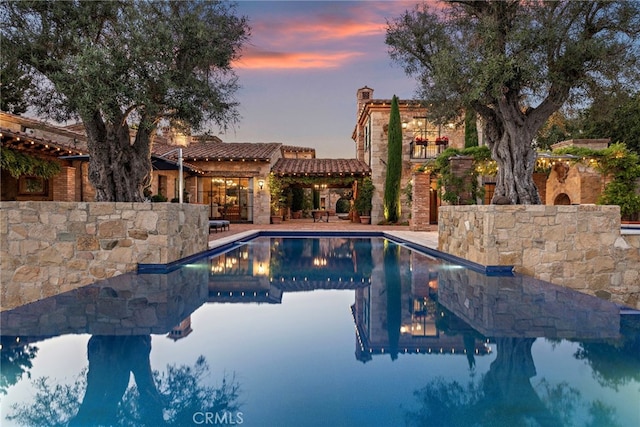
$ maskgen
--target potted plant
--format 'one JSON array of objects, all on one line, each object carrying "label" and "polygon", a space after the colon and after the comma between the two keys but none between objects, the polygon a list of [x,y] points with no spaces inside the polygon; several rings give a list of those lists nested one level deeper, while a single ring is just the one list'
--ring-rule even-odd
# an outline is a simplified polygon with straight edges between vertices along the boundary
[{"label": "potted plant", "polygon": [[428,139],[420,136],[416,136],[414,139],[415,144],[420,145],[428,145]]},{"label": "potted plant", "polygon": [[151,197],[151,202],[167,202],[168,198],[161,194],[157,194],[152,196]]},{"label": "potted plant", "polygon": [[302,218],[302,212],[304,204],[304,189],[301,187],[294,187],[291,189],[292,193],[292,202],[291,206],[292,212],[292,219],[298,219]]},{"label": "potted plant", "polygon": [[372,208],[372,199],[375,188],[372,181],[370,177],[367,177],[362,180],[357,190],[357,195],[354,204],[354,206],[360,218],[361,223],[370,223],[371,219],[370,215]]},{"label": "potted plant", "polygon": [[282,193],[282,185],[281,181],[276,178],[273,174],[269,174],[269,179],[270,202],[271,220],[272,223],[282,223],[283,217],[281,210],[283,206],[284,201],[284,197]]}]

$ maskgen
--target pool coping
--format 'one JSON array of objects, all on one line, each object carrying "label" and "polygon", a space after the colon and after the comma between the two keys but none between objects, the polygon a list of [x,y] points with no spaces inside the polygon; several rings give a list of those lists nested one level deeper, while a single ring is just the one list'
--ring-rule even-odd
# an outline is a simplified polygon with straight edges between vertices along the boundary
[{"label": "pool coping", "polygon": [[247,241],[260,237],[381,237],[386,238],[420,253],[442,259],[446,261],[458,264],[477,272],[490,276],[514,276],[513,265],[492,265],[486,266],[440,251],[429,245],[435,243],[410,237],[416,237],[406,232],[382,231],[359,231],[303,230],[250,230],[245,232],[238,233],[219,240],[211,241],[208,250],[165,264],[138,264],[137,274],[165,274],[175,270],[182,265],[194,262],[203,258],[219,255],[242,245]]}]

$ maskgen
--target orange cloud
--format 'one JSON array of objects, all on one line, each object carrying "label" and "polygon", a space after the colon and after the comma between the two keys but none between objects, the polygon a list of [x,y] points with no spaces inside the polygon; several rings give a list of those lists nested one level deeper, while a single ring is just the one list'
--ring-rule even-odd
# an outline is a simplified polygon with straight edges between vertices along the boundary
[{"label": "orange cloud", "polygon": [[352,22],[348,21],[340,22],[324,20],[317,21],[297,22],[293,22],[281,27],[274,41],[288,43],[295,40],[299,41],[302,40],[307,43],[342,41],[353,38],[374,36],[383,34],[385,30],[385,25],[378,22]]},{"label": "orange cloud", "polygon": [[[295,8],[276,10],[269,9],[249,17],[252,30],[251,45],[233,65],[239,69],[324,69],[340,67],[352,59],[371,53],[372,49],[384,52],[384,36],[387,25],[385,17],[398,15],[409,6],[413,7],[415,3],[395,0],[390,1],[330,3],[312,2],[307,4],[296,2]],[[275,7],[283,5],[278,3]]]},{"label": "orange cloud", "polygon": [[274,52],[254,50],[244,51],[243,57],[234,63],[234,67],[241,69],[320,69],[335,68],[339,67],[351,59],[361,55],[361,53],[353,52]]}]

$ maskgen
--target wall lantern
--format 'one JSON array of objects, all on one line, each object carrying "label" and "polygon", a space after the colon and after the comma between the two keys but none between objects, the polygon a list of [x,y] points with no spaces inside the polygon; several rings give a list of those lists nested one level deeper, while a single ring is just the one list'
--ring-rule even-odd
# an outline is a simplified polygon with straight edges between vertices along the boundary
[{"label": "wall lantern", "polygon": [[258,179],[258,186],[260,190],[263,190],[264,184],[265,183],[264,180],[260,179],[259,181]]},{"label": "wall lantern", "polygon": [[402,128],[405,129],[408,127],[408,123],[405,121],[403,121],[402,124]]}]

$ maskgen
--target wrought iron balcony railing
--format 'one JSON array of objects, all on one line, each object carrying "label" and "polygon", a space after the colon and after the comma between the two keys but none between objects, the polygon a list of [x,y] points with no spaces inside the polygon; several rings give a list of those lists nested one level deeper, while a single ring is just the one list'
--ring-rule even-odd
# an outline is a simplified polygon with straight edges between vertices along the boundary
[{"label": "wrought iron balcony railing", "polygon": [[436,143],[433,141],[429,142],[425,141],[421,141],[413,140],[410,145],[410,159],[431,159],[435,158],[445,150],[449,145],[445,143]]}]

